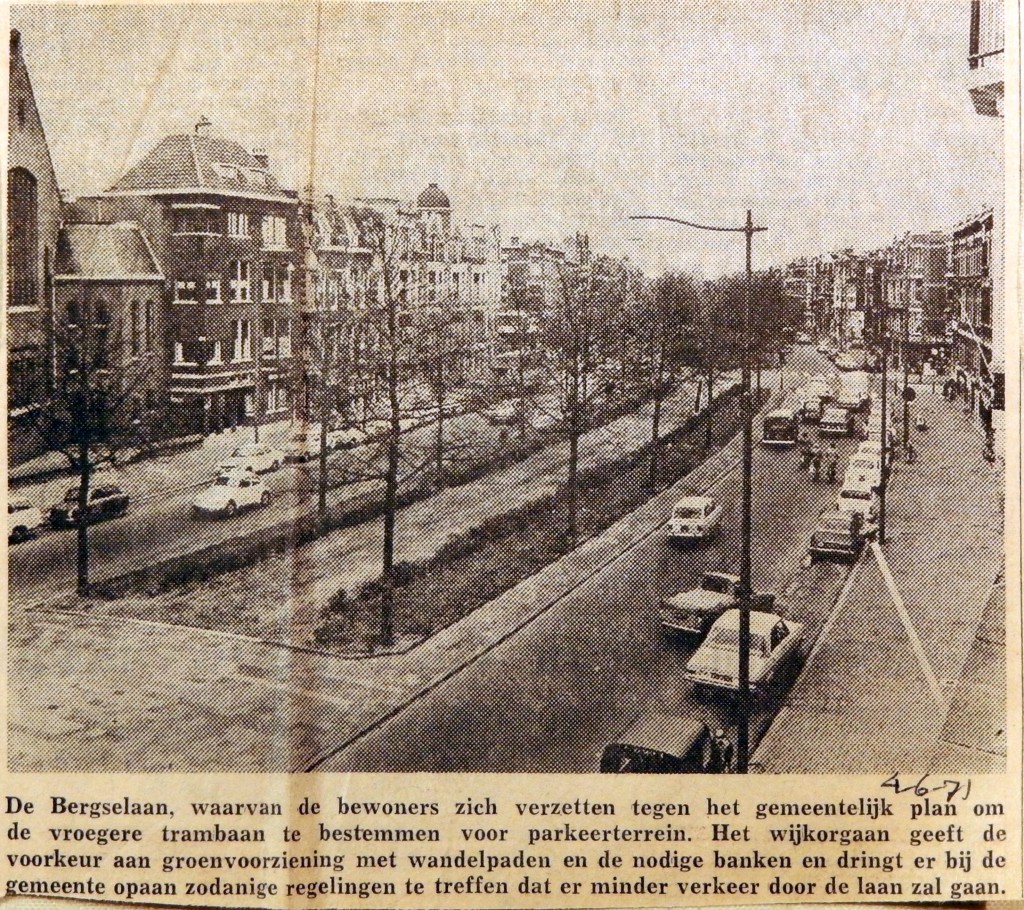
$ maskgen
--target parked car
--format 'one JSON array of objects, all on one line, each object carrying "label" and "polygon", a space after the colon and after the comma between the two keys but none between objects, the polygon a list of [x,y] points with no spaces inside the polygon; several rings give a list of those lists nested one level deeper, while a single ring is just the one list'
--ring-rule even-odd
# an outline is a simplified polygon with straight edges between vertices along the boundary
[{"label": "parked car", "polygon": [[390,421],[383,419],[371,419],[366,421],[364,426],[365,440],[367,442],[380,440],[386,437],[390,434]]},{"label": "parked car", "polygon": [[[664,599],[659,610],[660,622],[665,632],[692,636],[702,638],[715,621],[727,610],[737,606],[737,589],[740,577],[726,572],[711,571],[704,574],[699,587],[679,592]],[[773,610],[776,596],[768,592],[752,595],[752,604],[756,609]]]},{"label": "parked car", "polygon": [[808,554],[812,559],[816,556],[836,556],[853,559],[857,557],[864,543],[863,519],[859,512],[824,510],[820,516],[808,544]]},{"label": "parked car", "polygon": [[319,457],[320,445],[319,433],[297,433],[290,440],[283,444],[282,448],[285,462],[298,463],[311,461]]},{"label": "parked car", "polygon": [[340,449],[352,449],[364,443],[368,440],[368,434],[360,428],[352,426],[349,426],[331,430],[329,429],[327,439],[329,448],[337,450]]},{"label": "parked car", "polygon": [[858,512],[866,522],[872,522],[877,518],[878,500],[875,485],[867,481],[860,479],[858,475],[844,477],[844,482],[836,501],[836,510],[850,512]]},{"label": "parked car", "polygon": [[[800,658],[804,632],[803,624],[784,619],[775,613],[752,610],[749,615],[750,623],[749,680],[751,691],[763,694],[782,668]],[[704,641],[690,659],[684,671],[684,677],[698,686],[707,686],[735,691],[739,690],[740,609],[732,609],[725,612],[713,625]]]},{"label": "parked car", "polygon": [[600,758],[599,767],[600,773],[702,773],[705,746],[710,733],[708,724],[694,717],[671,715],[659,712],[642,714],[612,742],[605,747]]},{"label": "parked car", "polygon": [[853,432],[853,416],[848,410],[836,407],[827,407],[821,417],[819,424],[821,435],[833,435],[848,436]]},{"label": "parked car", "polygon": [[806,392],[801,402],[801,420],[805,422],[814,423],[819,422],[825,407],[825,402],[821,395],[812,393],[808,394]]},{"label": "parked car", "polygon": [[271,501],[271,496],[262,479],[249,471],[237,471],[219,475],[211,486],[201,491],[196,497],[193,504],[193,511],[196,516],[215,516],[231,517],[242,509],[260,506],[268,506]]},{"label": "parked car", "polygon": [[874,490],[880,487],[882,478],[882,467],[881,456],[877,454],[858,452],[853,455],[847,465],[845,475],[844,486],[848,483],[856,483],[861,482],[870,484]]},{"label": "parked car", "polygon": [[507,425],[512,424],[520,419],[520,409],[516,403],[512,401],[503,401],[495,404],[483,410],[482,414],[490,423],[498,425]]},{"label": "parked car", "polygon": [[[858,454],[873,455],[878,458],[882,458],[883,448],[880,432],[877,437],[867,439],[861,442],[858,450]],[[892,462],[892,450],[890,446],[887,456],[887,462],[890,466]]]},{"label": "parked car", "polygon": [[45,520],[41,510],[24,497],[8,496],[8,538],[10,542],[21,542],[33,537],[44,524]]},{"label": "parked car", "polygon": [[285,453],[264,443],[248,443],[238,447],[230,457],[221,462],[218,466],[219,473],[229,473],[237,471],[250,471],[254,473],[276,470],[285,462]]},{"label": "parked car", "polygon": [[704,496],[689,496],[681,499],[675,503],[671,517],[668,523],[668,534],[671,539],[700,540],[709,537],[716,532],[721,523],[724,512],[722,505],[712,497]]},{"label": "parked car", "polygon": [[817,395],[825,403],[831,402],[834,398],[834,385],[827,377],[822,374],[816,374],[808,379],[804,387],[805,394],[810,395]]},{"label": "parked car", "polygon": [[91,523],[105,519],[123,516],[128,511],[129,497],[117,484],[101,483],[89,490],[88,501],[83,515],[79,508],[79,487],[69,488],[62,502],[51,507],[49,515],[50,522],[55,528],[86,523]]},{"label": "parked car", "polygon": [[812,344],[812,338],[810,334],[806,332],[798,332],[795,338],[795,343],[800,344]]}]

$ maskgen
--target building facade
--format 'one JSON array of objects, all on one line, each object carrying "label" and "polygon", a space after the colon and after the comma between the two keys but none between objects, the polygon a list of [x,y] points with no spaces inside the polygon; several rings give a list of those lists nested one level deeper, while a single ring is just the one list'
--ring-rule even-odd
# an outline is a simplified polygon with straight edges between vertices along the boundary
[{"label": "building facade", "polygon": [[76,214],[99,223],[137,223],[151,246],[165,282],[160,323],[163,328],[160,354],[166,365],[168,404],[184,429],[202,431],[275,419],[291,412],[298,378],[293,338],[298,326],[302,292],[303,239],[298,193],[282,188],[270,170],[267,155],[259,149],[251,153],[236,141],[211,134],[211,123],[202,117],[193,133],[168,136],[103,194],[76,202]]},{"label": "building facade", "polygon": [[37,108],[24,56],[20,32],[10,31],[7,199],[7,291],[8,423],[9,457],[13,462],[37,453],[41,442],[29,428],[31,415],[44,401],[52,384],[50,306],[53,263],[62,216],[62,201],[39,111]]}]

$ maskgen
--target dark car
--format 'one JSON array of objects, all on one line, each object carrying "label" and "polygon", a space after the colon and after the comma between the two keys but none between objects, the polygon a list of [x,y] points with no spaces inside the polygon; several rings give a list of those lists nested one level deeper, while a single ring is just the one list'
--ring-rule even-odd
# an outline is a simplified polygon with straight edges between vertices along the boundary
[{"label": "dark car", "polygon": [[808,550],[810,558],[821,555],[855,559],[859,554],[864,542],[864,525],[863,518],[859,512],[850,511],[827,510],[821,514],[809,541]]},{"label": "dark car", "polygon": [[70,526],[82,523],[90,523],[111,518],[123,516],[127,511],[130,497],[115,484],[99,484],[90,490],[84,514],[79,513],[79,487],[74,487],[68,490],[62,502],[50,508],[50,523],[57,527]]},{"label": "dark car", "polygon": [[[738,576],[725,572],[711,571],[704,573],[699,586],[667,597],[662,601],[659,612],[661,625],[666,634],[691,636],[702,638],[717,619],[726,611],[737,606],[738,600],[736,591],[740,580]],[[752,609],[773,610],[775,603],[775,594],[770,592],[751,594]]]},{"label": "dark car", "polygon": [[709,736],[709,726],[696,718],[656,713],[640,715],[613,743],[606,745],[600,758],[599,769],[601,773],[701,773],[704,769],[704,752]]}]

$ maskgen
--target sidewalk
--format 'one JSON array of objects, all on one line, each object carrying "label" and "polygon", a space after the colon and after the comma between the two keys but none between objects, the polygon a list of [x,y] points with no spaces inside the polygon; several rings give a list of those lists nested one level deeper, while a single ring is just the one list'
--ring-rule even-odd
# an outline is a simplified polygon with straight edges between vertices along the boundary
[{"label": "sidewalk", "polygon": [[[992,592],[1003,565],[1001,477],[982,457],[978,433],[957,408],[926,386],[918,385],[911,415],[923,414],[930,429],[912,433],[920,458],[914,465],[898,464],[890,481],[887,505],[887,541],[884,546],[866,548],[836,604],[796,686],[754,755],[754,762],[770,773],[872,773],[939,768],[946,760],[946,770],[1001,770],[1005,765],[1005,700],[1003,689],[1002,599]],[[969,751],[988,755],[987,759],[964,757]]]}]

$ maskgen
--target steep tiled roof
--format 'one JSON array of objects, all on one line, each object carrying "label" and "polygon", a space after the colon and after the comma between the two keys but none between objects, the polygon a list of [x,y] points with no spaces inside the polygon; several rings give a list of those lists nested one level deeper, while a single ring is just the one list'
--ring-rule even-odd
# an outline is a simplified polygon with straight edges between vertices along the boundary
[{"label": "steep tiled roof", "polygon": [[119,179],[107,192],[112,193],[167,190],[206,189],[212,191],[295,199],[286,193],[274,177],[239,143],[219,137],[183,134],[166,137],[137,164]]},{"label": "steep tiled roof", "polygon": [[89,278],[159,277],[161,271],[138,225],[129,221],[115,224],[69,224],[62,229],[58,238],[55,268],[55,274]]}]

